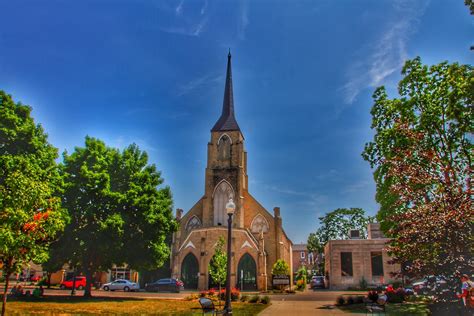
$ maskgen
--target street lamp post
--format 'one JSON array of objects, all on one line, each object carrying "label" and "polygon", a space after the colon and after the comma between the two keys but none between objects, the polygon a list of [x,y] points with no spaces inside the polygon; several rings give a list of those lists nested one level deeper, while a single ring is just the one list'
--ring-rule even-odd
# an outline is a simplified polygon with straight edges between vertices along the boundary
[{"label": "street lamp post", "polygon": [[226,205],[226,209],[228,216],[228,228],[227,251],[227,261],[226,296],[226,300],[224,309],[225,311],[225,315],[232,315],[231,298],[231,289],[230,285],[231,281],[231,259],[232,251],[231,247],[232,237],[232,216],[234,213],[236,206],[231,197]]}]

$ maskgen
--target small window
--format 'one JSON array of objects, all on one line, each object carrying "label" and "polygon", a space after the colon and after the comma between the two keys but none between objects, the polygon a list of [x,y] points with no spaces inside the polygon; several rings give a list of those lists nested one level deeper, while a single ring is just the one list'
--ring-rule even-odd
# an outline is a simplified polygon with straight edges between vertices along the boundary
[{"label": "small window", "polygon": [[350,252],[341,252],[341,276],[353,276],[352,256],[352,253]]},{"label": "small window", "polygon": [[301,257],[301,259],[305,259],[305,253],[303,250],[300,255]]},{"label": "small window", "polygon": [[371,252],[371,260],[372,272],[372,276],[382,276],[384,275],[383,268],[383,261],[382,252]]}]

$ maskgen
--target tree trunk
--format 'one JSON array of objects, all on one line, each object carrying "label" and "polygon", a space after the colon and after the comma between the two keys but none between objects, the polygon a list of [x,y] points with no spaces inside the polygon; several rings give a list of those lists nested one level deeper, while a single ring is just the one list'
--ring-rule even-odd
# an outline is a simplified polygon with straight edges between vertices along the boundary
[{"label": "tree trunk", "polygon": [[5,286],[3,296],[3,301],[1,315],[4,316],[6,311],[7,296],[8,292],[9,283],[10,275],[12,274],[8,273],[5,276]]},{"label": "tree trunk", "polygon": [[219,286],[218,299],[218,305],[220,309],[221,303],[221,285],[219,282]]},{"label": "tree trunk", "polygon": [[47,281],[48,285],[47,283],[47,288],[50,289],[51,285],[51,281],[52,273],[48,272],[47,275]]},{"label": "tree trunk", "polygon": [[88,298],[92,297],[92,292],[91,294],[92,286],[92,281],[93,274],[91,270],[89,269],[87,269],[86,272],[86,286],[84,290],[84,297],[88,297]]}]

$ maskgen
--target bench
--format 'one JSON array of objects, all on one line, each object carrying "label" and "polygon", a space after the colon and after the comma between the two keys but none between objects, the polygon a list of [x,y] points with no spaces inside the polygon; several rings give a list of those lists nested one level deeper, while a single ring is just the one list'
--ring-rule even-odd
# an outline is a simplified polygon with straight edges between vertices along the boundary
[{"label": "bench", "polygon": [[200,304],[202,309],[203,315],[207,314],[216,315],[220,314],[224,314],[225,311],[223,310],[217,310],[212,300],[207,298],[200,298],[199,301]]}]

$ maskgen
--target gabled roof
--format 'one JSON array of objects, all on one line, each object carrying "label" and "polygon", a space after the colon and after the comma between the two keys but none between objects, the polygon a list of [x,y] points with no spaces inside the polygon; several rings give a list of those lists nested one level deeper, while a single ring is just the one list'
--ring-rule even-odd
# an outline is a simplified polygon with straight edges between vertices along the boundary
[{"label": "gabled roof", "polygon": [[221,131],[241,131],[235,118],[234,108],[233,91],[232,78],[231,59],[231,55],[229,51],[228,57],[227,70],[225,87],[223,103],[222,113],[220,117],[214,126],[211,130],[212,132]]}]

